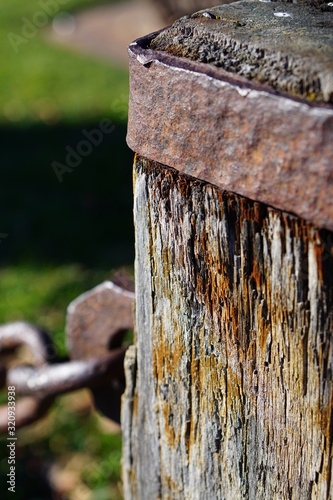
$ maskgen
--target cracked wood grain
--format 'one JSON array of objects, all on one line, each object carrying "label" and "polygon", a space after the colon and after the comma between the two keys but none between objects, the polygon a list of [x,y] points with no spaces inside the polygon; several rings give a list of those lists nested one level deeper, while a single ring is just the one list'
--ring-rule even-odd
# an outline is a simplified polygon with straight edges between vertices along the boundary
[{"label": "cracked wood grain", "polygon": [[223,191],[157,163],[137,157],[134,165],[136,253],[136,360],[132,362],[130,393],[126,400],[123,423],[125,456],[122,464],[126,499],[237,499],[318,499],[331,498],[333,491],[331,478],[332,464],[332,296],[333,266],[332,233],[315,227],[298,218],[234,194]]}]

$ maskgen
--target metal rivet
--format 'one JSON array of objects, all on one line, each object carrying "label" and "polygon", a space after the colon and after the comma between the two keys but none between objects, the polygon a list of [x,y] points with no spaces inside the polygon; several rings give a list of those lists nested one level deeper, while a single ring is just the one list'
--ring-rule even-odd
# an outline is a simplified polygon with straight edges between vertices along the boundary
[{"label": "metal rivet", "polygon": [[211,19],[215,19],[215,20],[219,18],[215,15],[207,11],[206,11],[201,15],[204,17],[210,18]]},{"label": "metal rivet", "polygon": [[275,15],[273,16],[280,17],[291,17],[291,14],[290,14],[286,12],[278,12],[273,14]]}]

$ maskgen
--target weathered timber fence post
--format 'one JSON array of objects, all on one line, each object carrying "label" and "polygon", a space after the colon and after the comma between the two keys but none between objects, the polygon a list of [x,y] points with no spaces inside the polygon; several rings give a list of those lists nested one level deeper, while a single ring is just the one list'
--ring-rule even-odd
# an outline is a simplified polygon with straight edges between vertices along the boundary
[{"label": "weathered timber fence post", "polygon": [[137,154],[134,165],[134,210],[136,234],[136,311],[135,346],[128,350],[125,363],[128,382],[122,405],[124,498],[128,499],[333,499],[332,473],[333,405],[333,311],[333,181],[333,9],[328,5],[317,7],[280,3],[241,2],[213,8],[180,20],[164,31],[139,40],[130,46],[130,101],[128,143]]}]

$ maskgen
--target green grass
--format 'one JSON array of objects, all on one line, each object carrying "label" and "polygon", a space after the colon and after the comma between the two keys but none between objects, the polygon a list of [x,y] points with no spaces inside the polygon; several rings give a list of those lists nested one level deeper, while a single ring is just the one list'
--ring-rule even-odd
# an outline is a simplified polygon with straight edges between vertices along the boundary
[{"label": "green grass", "polygon": [[[41,8],[38,0],[2,0],[0,7],[0,134],[1,139],[0,188],[0,323],[23,319],[39,325],[51,332],[59,353],[66,354],[64,331],[66,307],[76,296],[111,276],[116,269],[123,266],[131,268],[134,256],[132,213],[132,183],[131,174],[132,154],[125,144],[128,89],[128,73],[122,69],[47,43],[42,28],[15,52],[9,38],[10,33],[22,36],[23,17],[31,21]],[[51,464],[66,468],[72,457],[85,456],[89,464],[78,470],[79,479],[92,499],[119,498],[121,438],[100,429],[95,415],[80,415],[65,406],[60,397],[50,415],[47,432],[25,429],[17,433],[17,499],[42,499],[51,498],[45,479]],[[66,147],[76,148],[84,138],[83,131],[97,128],[104,117],[111,120],[116,128],[70,173],[64,174],[62,184],[58,180],[51,166],[54,161],[65,163]],[[6,489],[7,459],[6,443],[3,438],[0,442],[0,492],[1,498],[12,498]],[[71,11],[97,3],[90,0],[63,0],[62,10]]]},{"label": "green grass", "polygon": [[[43,28],[39,28],[34,36],[29,39],[24,36],[25,19],[33,23],[34,15],[42,10],[38,0],[25,1],[21,0],[2,0],[0,7],[0,57],[1,61],[0,72],[0,121],[4,123],[12,121],[22,124],[44,122],[48,123],[71,122],[93,119],[97,116],[107,114],[116,118],[120,111],[123,121],[126,110],[128,90],[128,76],[126,71],[114,67],[110,72],[110,66],[47,43],[43,40]],[[72,11],[79,7],[97,3],[91,0],[69,0],[63,4],[63,10]],[[10,39],[14,35],[25,39],[28,43],[13,44]]]}]

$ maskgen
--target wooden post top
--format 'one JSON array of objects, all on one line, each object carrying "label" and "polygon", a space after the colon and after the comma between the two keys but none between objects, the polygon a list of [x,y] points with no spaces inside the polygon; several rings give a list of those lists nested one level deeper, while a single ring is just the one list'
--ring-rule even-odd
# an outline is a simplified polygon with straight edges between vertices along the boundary
[{"label": "wooden post top", "polygon": [[220,188],[295,214],[320,227],[333,230],[333,9],[328,2],[319,8],[304,4],[245,1],[211,8],[180,19],[169,28],[136,41],[130,45],[130,89],[128,143],[133,150],[143,156],[215,185]]}]

